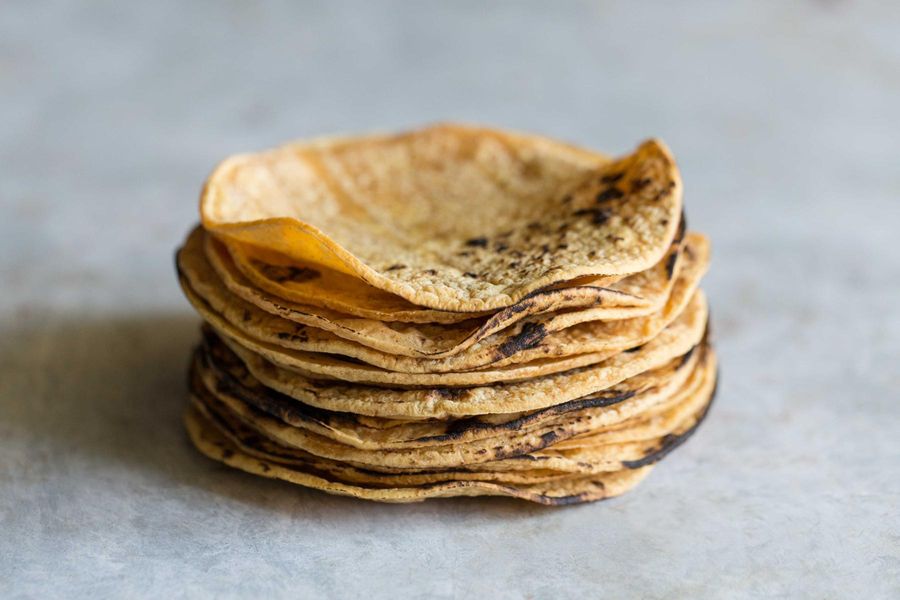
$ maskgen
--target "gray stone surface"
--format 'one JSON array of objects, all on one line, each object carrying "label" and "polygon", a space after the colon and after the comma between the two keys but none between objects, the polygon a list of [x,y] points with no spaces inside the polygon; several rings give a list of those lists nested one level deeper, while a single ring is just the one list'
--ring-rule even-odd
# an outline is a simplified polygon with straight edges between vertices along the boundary
[{"label": "gray stone surface", "polygon": [[[900,598],[900,169],[900,4],[852,2],[282,2],[7,2],[0,4],[0,535],[0,598],[193,597],[489,597]],[[707,282],[724,372],[719,401],[704,429],[629,496],[569,509],[548,509],[510,501],[479,499],[391,507],[332,497],[229,471],[190,450],[178,419],[184,400],[184,368],[198,322],[176,287],[171,253],[196,217],[196,196],[205,174],[224,155],[315,134],[400,127],[439,119],[456,119],[533,130],[618,153],[650,134],[664,137],[681,160],[691,225],[712,235],[716,261]]]}]

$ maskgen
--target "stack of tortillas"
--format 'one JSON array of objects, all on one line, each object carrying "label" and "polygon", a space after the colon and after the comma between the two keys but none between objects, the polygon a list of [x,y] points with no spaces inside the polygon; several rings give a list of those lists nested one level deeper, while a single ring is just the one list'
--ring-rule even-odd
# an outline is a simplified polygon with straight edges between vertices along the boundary
[{"label": "stack of tortillas", "polygon": [[471,127],[441,125],[400,135],[314,140],[226,160],[209,176],[200,203],[202,225],[191,233],[176,257],[181,286],[206,323],[190,369],[190,405],[185,419],[191,440],[203,454],[239,469],[333,493],[380,501],[405,502],[445,496],[506,495],[547,504],[566,504],[606,498],[627,491],[695,430],[706,414],[716,385],[716,358],[707,340],[707,301],[697,286],[710,260],[707,238],[684,230],[681,181],[672,156],[660,141],[645,141],[631,154],[615,159],[543,138]]}]

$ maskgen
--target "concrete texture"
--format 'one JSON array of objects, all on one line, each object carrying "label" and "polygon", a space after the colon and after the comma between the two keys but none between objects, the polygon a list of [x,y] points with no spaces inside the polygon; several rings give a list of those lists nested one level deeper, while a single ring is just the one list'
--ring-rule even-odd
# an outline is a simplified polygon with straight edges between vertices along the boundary
[{"label": "concrete texture", "polygon": [[[0,4],[0,484],[0,598],[194,597],[487,597],[900,598],[900,169],[900,4],[893,2],[283,2],[12,2]],[[395,128],[440,119],[459,119],[542,132],[609,151],[625,151],[645,136],[662,136],[680,157],[691,226],[712,235],[716,260],[707,281],[724,372],[719,401],[703,430],[625,498],[560,510],[489,498],[392,507],[337,498],[234,472],[200,457],[188,446],[178,418],[184,401],[184,368],[198,322],[176,287],[171,252],[195,219],[200,183],[216,161],[230,153],[323,133]]]}]

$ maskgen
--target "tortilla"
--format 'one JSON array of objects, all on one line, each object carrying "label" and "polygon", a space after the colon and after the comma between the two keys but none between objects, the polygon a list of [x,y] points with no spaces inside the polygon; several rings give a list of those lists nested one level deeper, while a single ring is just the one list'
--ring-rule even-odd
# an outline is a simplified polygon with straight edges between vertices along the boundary
[{"label": "tortilla", "polygon": [[380,472],[318,457],[296,448],[286,448],[260,435],[254,430],[226,412],[216,412],[194,397],[191,401],[191,408],[213,423],[217,429],[243,452],[258,459],[275,461],[296,469],[311,469],[323,472],[336,479],[347,482],[392,486],[423,485],[437,482],[461,480],[476,480],[506,483],[537,483],[572,477],[570,472],[541,469],[506,471],[481,471],[463,468],[452,469],[394,472]]},{"label": "tortilla", "polygon": [[[280,446],[302,450],[318,457],[381,472],[398,472],[458,468],[496,471],[525,470],[536,468],[570,472],[601,472],[621,469],[626,461],[642,460],[657,449],[663,438],[689,429],[705,412],[715,381],[715,371],[704,367],[665,405],[654,407],[650,415],[633,418],[608,428],[602,428],[580,438],[571,438],[572,431],[561,427],[544,434],[504,432],[495,437],[468,443],[450,443],[441,446],[363,449],[349,446],[300,428],[293,427],[256,409],[227,393],[213,393],[196,380],[192,388],[195,399],[219,413],[228,414]],[[556,447],[567,439],[570,443]]]},{"label": "tortilla", "polygon": [[[353,360],[326,354],[293,351],[254,340],[216,320],[212,325],[230,347],[242,356],[248,353],[256,354],[278,367],[308,378],[395,387],[459,387],[518,382],[597,364],[631,347],[636,347],[649,342],[662,330],[662,323],[653,329],[653,335],[648,334],[625,343],[621,340],[611,345],[600,338],[595,338],[576,330],[572,336],[561,331],[560,340],[542,341],[536,350],[523,350],[522,359],[535,357],[527,362],[491,365],[481,369],[459,372],[407,373],[385,370]],[[696,291],[679,317],[689,312],[688,320],[694,320],[706,310],[702,292]],[[546,355],[540,354],[542,347],[549,347]]]},{"label": "tortilla", "polygon": [[416,305],[448,311],[479,312],[509,307],[533,291],[579,277],[628,274],[646,270],[661,259],[676,235],[682,203],[681,178],[669,150],[657,139],[642,143],[634,153],[615,160],[539,137],[457,125],[439,125],[400,135],[319,140],[290,144],[265,152],[228,158],[211,173],[201,196],[200,215],[205,229],[265,261],[272,251],[305,265],[311,263],[359,278],[370,285],[399,296]]},{"label": "tortilla", "polygon": [[[470,315],[431,310],[428,319],[441,324],[391,322],[351,316],[328,309],[294,302],[273,296],[253,286],[241,273],[223,246],[201,232],[194,231],[178,254],[178,267],[189,278],[207,269],[199,255],[199,245],[203,244],[206,257],[230,293],[276,316],[304,325],[319,328],[338,336],[390,354],[415,357],[440,358],[457,354],[479,341],[531,315],[581,308],[592,308],[589,319],[602,320],[626,319],[650,314],[663,308],[681,264],[681,234],[664,258],[652,268],[625,278],[608,287],[598,287],[577,279],[578,285],[536,291],[514,305],[482,318],[473,317],[461,320],[458,316]],[[698,239],[697,244],[706,243]]]},{"label": "tortilla", "polygon": [[274,460],[262,460],[246,454],[197,411],[191,407],[185,414],[185,423],[190,439],[200,452],[212,459],[246,472],[293,483],[334,494],[384,502],[416,502],[431,498],[461,496],[509,496],[547,505],[566,505],[598,500],[622,494],[636,485],[649,474],[652,466],[601,475],[575,476],[544,483],[515,485],[494,483],[489,481],[454,481],[415,486],[391,488],[346,483],[327,478],[326,474],[319,471],[294,469]]},{"label": "tortilla", "polygon": [[643,373],[593,395],[529,412],[489,415],[447,420],[418,420],[388,419],[322,410],[305,404],[265,387],[251,375],[237,357],[222,344],[209,339],[197,350],[192,366],[193,372],[211,393],[228,394],[257,409],[288,424],[360,449],[423,447],[453,443],[463,444],[504,435],[527,433],[542,436],[554,431],[557,439],[561,430],[575,436],[619,423],[646,411],[671,397],[694,373],[699,359],[701,363],[707,359],[707,352],[693,352],[672,360],[664,367]]},{"label": "tortilla", "polygon": [[317,373],[317,361],[308,361],[311,352],[347,356],[386,370],[408,373],[441,373],[477,369],[491,365],[497,367],[545,358],[604,351],[612,353],[641,344],[654,336],[683,310],[705,271],[708,261],[708,245],[703,237],[688,235],[682,254],[685,264],[664,308],[649,316],[615,321],[593,321],[597,309],[549,313],[530,317],[476,343],[462,352],[442,359],[414,358],[381,352],[313,327],[304,326],[269,314],[230,294],[201,256],[179,253],[178,263],[185,295],[212,326],[239,343],[249,340],[251,349],[256,349],[254,342],[261,342],[268,351],[260,351],[266,358],[283,351],[278,347],[301,352],[287,352],[287,357],[271,358],[279,362],[289,361],[291,366]]},{"label": "tortilla", "polygon": [[480,385],[459,389],[444,387],[402,389],[362,385],[344,382],[316,379],[295,371],[280,368],[237,344],[228,344],[256,378],[267,386],[312,406],[335,411],[390,418],[418,419],[459,417],[472,415],[509,413],[540,409],[595,393],[640,373],[663,366],[672,359],[686,353],[703,338],[707,319],[706,300],[699,291],[692,302],[692,306],[655,338],[638,348],[623,352],[590,366],[514,383]]},{"label": "tortilla", "polygon": [[702,398],[698,396],[700,408],[688,418],[683,419],[663,436],[655,439],[583,447],[573,452],[559,451],[556,447],[539,452],[515,456],[502,460],[464,466],[436,469],[386,469],[380,466],[375,470],[366,465],[350,462],[343,462],[317,456],[298,448],[279,444],[277,438],[261,437],[253,427],[246,424],[218,400],[194,398],[193,403],[195,409],[217,424],[218,429],[244,451],[259,458],[271,459],[297,466],[324,471],[339,479],[382,485],[415,485],[439,481],[466,480],[484,480],[520,483],[561,479],[572,473],[602,473],[625,468],[637,468],[655,463],[684,442],[692,435],[707,414],[711,398],[708,390]]},{"label": "tortilla", "polygon": [[[495,437],[468,443],[451,442],[443,445],[422,447],[358,448],[341,443],[303,428],[294,427],[255,408],[227,390],[208,388],[200,378],[195,376],[192,391],[195,397],[218,412],[227,412],[280,445],[300,449],[320,457],[379,470],[452,468],[487,463],[498,469],[529,467],[521,461],[523,457],[555,470],[580,471],[618,470],[622,466],[615,461],[640,459],[656,446],[657,439],[672,433],[693,414],[700,412],[709,400],[715,378],[715,360],[705,361],[688,383],[674,394],[671,400],[648,414],[621,423],[612,429],[611,439],[605,439],[605,429],[591,431],[563,452],[558,452],[553,446],[563,440],[571,439],[575,432],[573,428],[557,427],[545,433],[505,431]],[[596,449],[601,445],[605,447],[603,453]],[[656,416],[666,416],[658,419],[647,419]],[[508,466],[507,459],[514,459]],[[628,435],[634,427],[634,435]]]}]

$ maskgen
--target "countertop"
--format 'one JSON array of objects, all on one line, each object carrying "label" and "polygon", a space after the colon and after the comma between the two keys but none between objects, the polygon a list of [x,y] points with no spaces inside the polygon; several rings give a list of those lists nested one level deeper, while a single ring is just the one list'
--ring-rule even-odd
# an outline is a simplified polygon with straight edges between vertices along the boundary
[{"label": "countertop", "polygon": [[[893,2],[534,2],[146,2],[4,2],[0,10],[0,555],[0,596],[5,598],[198,597],[671,598],[900,598],[900,325],[900,4]],[[179,418],[185,402],[185,366],[199,323],[176,286],[172,252],[195,221],[199,186],[216,162],[229,154],[325,133],[396,129],[437,120],[461,120],[539,132],[610,152],[625,152],[647,136],[660,136],[674,149],[683,173],[690,226],[711,235],[715,260],[706,281],[723,372],[718,401],[701,431],[624,498],[557,510],[504,499],[441,500],[414,505],[382,505],[335,497],[239,473],[203,458],[189,446]]]}]

